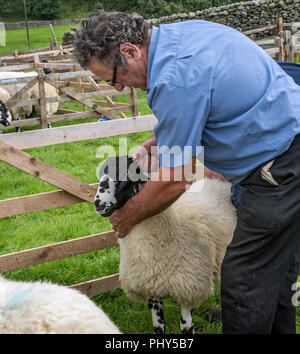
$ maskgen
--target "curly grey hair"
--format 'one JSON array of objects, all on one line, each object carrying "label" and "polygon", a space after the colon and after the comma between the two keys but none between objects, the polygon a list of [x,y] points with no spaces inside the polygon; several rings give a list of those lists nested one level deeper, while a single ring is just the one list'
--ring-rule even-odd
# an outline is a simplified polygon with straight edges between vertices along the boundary
[{"label": "curly grey hair", "polygon": [[76,59],[83,68],[87,68],[93,58],[98,58],[104,64],[109,67],[117,66],[126,72],[128,68],[126,60],[120,52],[119,48],[122,43],[129,42],[136,45],[145,45],[149,40],[148,35],[149,25],[142,16],[136,13],[129,14],[120,12],[108,12],[101,10],[94,10],[90,15],[88,19],[82,23],[82,27],[77,33],[74,46],[74,55]]}]

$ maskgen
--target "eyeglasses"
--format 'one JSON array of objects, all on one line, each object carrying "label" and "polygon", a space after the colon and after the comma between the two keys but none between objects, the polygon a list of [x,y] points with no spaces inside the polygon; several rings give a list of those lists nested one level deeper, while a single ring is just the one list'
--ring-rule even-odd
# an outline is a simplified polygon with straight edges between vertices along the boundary
[{"label": "eyeglasses", "polygon": [[116,82],[117,66],[118,65],[114,65],[113,74],[112,81],[106,83],[111,86],[115,86],[119,84],[117,83]]}]

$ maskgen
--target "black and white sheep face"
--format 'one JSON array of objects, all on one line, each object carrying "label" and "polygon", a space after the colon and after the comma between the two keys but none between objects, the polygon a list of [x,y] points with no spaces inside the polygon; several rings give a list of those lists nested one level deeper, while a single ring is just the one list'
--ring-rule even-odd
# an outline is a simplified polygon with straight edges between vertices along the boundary
[{"label": "black and white sheep face", "polygon": [[0,123],[5,126],[9,126],[11,122],[12,119],[11,114],[7,109],[4,103],[0,100]]},{"label": "black and white sheep face", "polygon": [[109,157],[100,169],[100,180],[94,202],[98,214],[106,217],[110,216],[114,211],[120,208],[132,197],[139,192],[143,185],[148,179],[148,175],[142,172],[138,166],[138,161],[133,162],[131,157],[127,156]]}]

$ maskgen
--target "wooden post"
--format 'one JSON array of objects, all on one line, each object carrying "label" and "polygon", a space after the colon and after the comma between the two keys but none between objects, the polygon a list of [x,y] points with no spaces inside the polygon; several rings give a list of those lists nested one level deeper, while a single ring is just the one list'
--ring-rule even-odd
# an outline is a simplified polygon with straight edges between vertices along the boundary
[{"label": "wooden post", "polygon": [[27,39],[28,46],[30,49],[31,44],[30,43],[30,39],[28,25],[27,11],[26,6],[26,0],[23,0],[24,8],[24,13],[26,25]]},{"label": "wooden post", "polygon": [[289,62],[293,62],[294,60],[291,48],[292,47],[291,38],[291,31],[287,30],[286,30],[284,31],[283,32],[284,50],[284,52],[285,60]]},{"label": "wooden post", "polygon": [[129,94],[131,107],[132,116],[134,117],[138,116],[137,98],[137,90],[135,88],[131,88],[131,93]]},{"label": "wooden post", "polygon": [[34,61],[35,69],[37,70],[38,69],[38,65],[40,61],[39,55],[37,54],[35,54],[34,57]]},{"label": "wooden post", "polygon": [[[82,79],[83,78],[79,77],[77,79],[79,86],[79,91],[80,93],[84,93],[84,89],[82,83]],[[83,111],[86,112],[87,110],[87,106],[83,104],[82,105]],[[75,66],[75,71],[77,70]]]},{"label": "wooden post", "polygon": [[[279,17],[278,20],[278,31],[277,35],[275,39],[275,43],[280,49],[280,51],[278,55],[278,60],[284,61],[284,55],[283,38],[283,21],[282,17]],[[281,39],[278,39],[279,38]]]},{"label": "wooden post", "polygon": [[298,60],[297,42],[297,37],[295,36],[291,36],[291,42],[290,55],[289,59],[292,59],[288,61],[293,62],[295,61],[295,58],[294,58],[297,53],[297,62]]},{"label": "wooden post", "polygon": [[278,36],[282,37],[283,27],[283,20],[281,16],[278,20],[278,32],[277,36]]},{"label": "wooden post", "polygon": [[58,47],[58,43],[53,29],[52,24],[49,24],[50,28],[53,38],[55,46],[56,47]]},{"label": "wooden post", "polygon": [[47,116],[47,106],[46,101],[45,82],[45,74],[43,73],[43,69],[39,68],[41,69],[38,69],[38,82],[39,90],[40,102],[41,118],[42,128],[46,128],[48,127]]},{"label": "wooden post", "polygon": [[52,41],[50,37],[49,38],[49,47],[51,51],[55,46],[54,46]]},{"label": "wooden post", "polygon": [[284,60],[284,53],[283,42],[283,38],[279,37],[275,37],[275,46],[279,48],[279,52],[278,55],[275,56],[276,59],[282,61]]}]

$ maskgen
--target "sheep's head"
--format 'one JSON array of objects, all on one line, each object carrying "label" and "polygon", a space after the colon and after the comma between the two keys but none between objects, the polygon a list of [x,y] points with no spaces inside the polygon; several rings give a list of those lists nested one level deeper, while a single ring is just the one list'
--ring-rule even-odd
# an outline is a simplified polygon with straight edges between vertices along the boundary
[{"label": "sheep's head", "polygon": [[109,157],[102,166],[100,170],[100,179],[99,184],[95,198],[94,203],[96,207],[96,212],[100,215],[108,217],[116,210],[120,208],[132,197],[139,192],[148,179],[148,174],[144,173],[138,166],[138,161],[133,161],[131,157],[127,156]]},{"label": "sheep's head", "polygon": [[9,126],[11,122],[12,119],[11,114],[7,108],[6,107],[3,101],[0,100],[0,124],[1,124],[5,126]]}]

